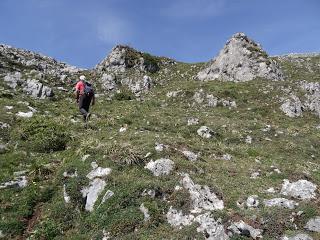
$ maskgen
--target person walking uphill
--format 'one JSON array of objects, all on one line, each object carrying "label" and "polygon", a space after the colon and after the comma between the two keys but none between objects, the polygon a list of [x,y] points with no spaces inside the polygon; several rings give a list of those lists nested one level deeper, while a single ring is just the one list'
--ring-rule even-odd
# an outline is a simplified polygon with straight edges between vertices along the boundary
[{"label": "person walking uphill", "polygon": [[94,90],[91,84],[85,81],[86,79],[85,75],[81,75],[79,79],[80,79],[77,83],[75,87],[75,91],[76,101],[78,103],[80,112],[83,116],[85,122],[88,122],[89,118],[90,118],[91,114],[89,113],[90,103],[95,104],[95,95]]}]

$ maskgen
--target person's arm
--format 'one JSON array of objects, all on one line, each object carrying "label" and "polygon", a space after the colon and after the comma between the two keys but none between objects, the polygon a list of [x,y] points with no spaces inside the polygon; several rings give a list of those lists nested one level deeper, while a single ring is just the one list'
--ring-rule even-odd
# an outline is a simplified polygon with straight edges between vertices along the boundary
[{"label": "person's arm", "polygon": [[76,89],[74,92],[75,97],[77,104],[79,101],[79,90]]}]

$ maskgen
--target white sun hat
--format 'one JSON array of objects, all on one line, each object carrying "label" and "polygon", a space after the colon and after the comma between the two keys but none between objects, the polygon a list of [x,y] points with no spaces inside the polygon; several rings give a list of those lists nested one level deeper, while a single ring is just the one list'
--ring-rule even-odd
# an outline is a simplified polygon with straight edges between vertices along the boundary
[{"label": "white sun hat", "polygon": [[82,75],[78,78],[83,81],[87,78],[83,75]]}]

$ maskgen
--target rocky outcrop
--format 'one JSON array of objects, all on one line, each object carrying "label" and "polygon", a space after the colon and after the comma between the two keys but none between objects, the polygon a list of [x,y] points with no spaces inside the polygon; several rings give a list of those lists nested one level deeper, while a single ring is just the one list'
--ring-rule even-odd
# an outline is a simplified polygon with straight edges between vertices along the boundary
[{"label": "rocky outcrop", "polygon": [[42,99],[55,96],[53,91],[51,87],[46,86],[37,80],[32,79],[28,79],[26,80],[22,78],[22,74],[20,72],[16,72],[14,73],[8,73],[4,78],[4,82],[11,88],[15,90],[18,86],[21,87],[22,91],[26,93],[27,95],[31,95],[32,97]]},{"label": "rocky outcrop", "polygon": [[261,46],[250,39],[243,33],[236,33],[228,41],[217,57],[210,62],[207,67],[202,70],[197,74],[196,79],[205,81],[218,79],[224,81],[243,82],[252,80],[256,78],[261,78],[273,80],[279,80],[283,79],[283,74],[276,62],[269,58],[265,51],[261,47]]},{"label": "rocky outcrop", "polygon": [[157,62],[157,58],[150,55],[136,50],[128,46],[118,45],[114,47],[109,55],[94,68],[98,72],[109,72],[118,73],[125,72],[126,70],[131,68],[139,70],[143,72],[149,72],[153,73],[159,70],[159,63]]},{"label": "rocky outcrop", "polygon": [[76,67],[68,65],[68,64],[60,62],[52,58],[30,51],[12,47],[11,46],[0,44],[0,74],[5,73],[19,71],[23,69],[36,70],[42,73],[50,75],[59,77],[63,74],[73,74],[83,70]]}]

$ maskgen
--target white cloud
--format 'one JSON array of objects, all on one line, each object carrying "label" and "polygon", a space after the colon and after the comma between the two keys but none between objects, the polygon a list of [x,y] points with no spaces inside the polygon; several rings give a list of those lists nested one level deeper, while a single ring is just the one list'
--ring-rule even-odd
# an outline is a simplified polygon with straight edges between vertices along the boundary
[{"label": "white cloud", "polygon": [[109,14],[107,17],[104,17],[98,20],[97,25],[97,32],[99,40],[105,43],[110,44],[114,44],[125,43],[129,41],[132,34],[132,29],[131,31],[130,23],[124,19],[121,18],[116,16],[113,16]]},{"label": "white cloud", "polygon": [[175,0],[167,7],[163,9],[164,16],[165,15],[171,17],[185,18],[202,17],[209,17],[221,15],[225,10],[225,0]]}]

